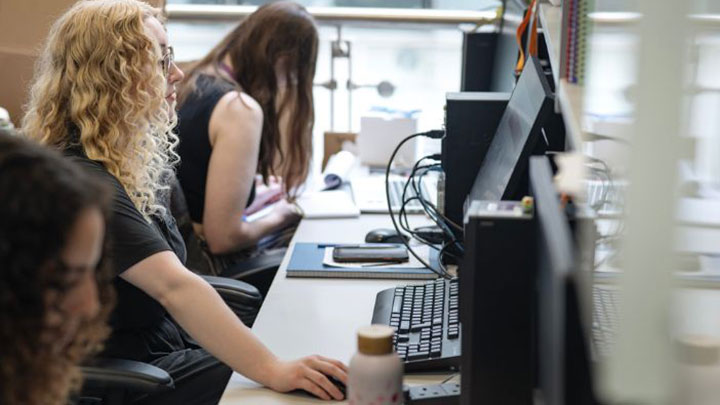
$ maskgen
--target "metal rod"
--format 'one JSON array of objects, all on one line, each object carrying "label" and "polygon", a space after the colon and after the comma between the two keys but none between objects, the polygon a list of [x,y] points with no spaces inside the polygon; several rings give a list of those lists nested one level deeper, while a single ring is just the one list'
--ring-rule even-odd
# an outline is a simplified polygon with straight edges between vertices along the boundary
[{"label": "metal rod", "polygon": [[353,90],[352,85],[352,58],[351,45],[348,41],[348,54],[347,58],[348,64],[348,75],[346,85],[348,96],[348,126],[347,124],[348,129],[347,131],[351,133],[352,131],[352,94]]},{"label": "metal rod", "polygon": [[[439,24],[444,25],[473,24],[482,25],[494,23],[499,19],[498,11],[446,10],[413,9],[379,8],[337,7],[306,7],[318,22],[373,22]],[[256,10],[258,6],[167,4],[165,8],[169,19],[176,21],[200,20],[207,21],[235,21],[250,14]]]},{"label": "metal rod", "polygon": [[[593,23],[604,26],[612,26],[633,25],[638,23],[642,18],[642,14],[637,12],[593,12],[589,14],[589,18]],[[714,28],[720,27],[720,15],[716,14],[690,14],[688,16],[689,22],[698,26],[702,26]]]},{"label": "metal rod", "polygon": [[[330,132],[334,131],[334,113],[335,115],[334,106],[334,95],[336,86],[329,89],[330,95]],[[330,47],[330,83],[336,83],[335,74],[335,57],[333,48],[333,44],[331,42]],[[338,24],[337,29],[338,41],[340,40],[341,28]]]}]

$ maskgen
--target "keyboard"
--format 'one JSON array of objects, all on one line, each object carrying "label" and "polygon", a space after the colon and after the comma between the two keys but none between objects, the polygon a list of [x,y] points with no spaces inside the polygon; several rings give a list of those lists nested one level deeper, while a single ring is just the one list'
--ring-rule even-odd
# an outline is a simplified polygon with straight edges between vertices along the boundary
[{"label": "keyboard", "polygon": [[458,280],[438,279],[424,284],[401,286],[381,291],[376,298],[372,323],[390,325],[396,329],[393,341],[397,353],[404,362],[406,372],[455,370],[459,369],[461,342],[460,336]]},{"label": "keyboard", "polygon": [[619,299],[618,290],[612,288],[597,286],[593,286],[593,311],[592,334],[592,345],[595,353],[601,358],[606,358],[611,355],[616,341],[616,332],[618,327],[619,317]]},{"label": "keyboard", "polygon": [[[405,185],[405,180],[393,179],[389,181],[389,193],[391,205],[394,210],[399,210],[402,205],[403,200],[402,198]],[[415,211],[422,210],[422,206],[418,199],[410,200],[406,205],[406,210],[410,210]],[[410,185],[407,190],[406,195],[406,200],[416,197],[415,189]],[[430,201],[427,191],[423,188],[419,188],[424,201]]]}]

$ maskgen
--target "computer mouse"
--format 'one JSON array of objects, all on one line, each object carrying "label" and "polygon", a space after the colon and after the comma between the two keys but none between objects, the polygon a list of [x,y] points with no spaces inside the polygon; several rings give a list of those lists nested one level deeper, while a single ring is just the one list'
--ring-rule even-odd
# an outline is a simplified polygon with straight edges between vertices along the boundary
[{"label": "computer mouse", "polygon": [[337,387],[343,395],[345,398],[347,394],[346,386],[343,382],[330,375],[326,375],[329,381]]},{"label": "computer mouse", "polygon": [[365,241],[367,243],[403,243],[404,238],[406,242],[407,238],[403,235],[399,234],[396,230],[387,228],[381,228],[372,230],[366,234]]},{"label": "computer mouse", "polygon": [[[342,393],[343,397],[347,397],[347,392],[345,384],[339,380],[332,376],[324,374],[329,381],[338,388],[338,390]],[[294,393],[300,394],[314,398],[320,398],[315,395],[307,391],[300,389],[291,392]]]}]

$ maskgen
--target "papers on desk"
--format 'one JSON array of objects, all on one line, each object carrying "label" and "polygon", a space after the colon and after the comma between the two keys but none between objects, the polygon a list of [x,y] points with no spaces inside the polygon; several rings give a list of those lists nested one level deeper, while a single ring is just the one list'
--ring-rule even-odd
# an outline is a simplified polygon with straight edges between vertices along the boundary
[{"label": "papers on desk", "polygon": [[[334,218],[350,218],[360,216],[360,211],[350,196],[348,192],[339,190],[333,191],[311,192],[303,193],[295,202],[302,212],[303,218],[311,219]],[[275,204],[271,204],[263,208],[252,214],[245,217],[246,222],[253,222],[269,214],[274,208]]]},{"label": "papers on desk", "polygon": [[348,192],[341,190],[332,190],[334,191],[308,192],[303,194],[297,199],[296,203],[301,210],[304,218],[312,219],[329,218],[338,218],[357,217],[360,215],[360,211],[350,196]]}]

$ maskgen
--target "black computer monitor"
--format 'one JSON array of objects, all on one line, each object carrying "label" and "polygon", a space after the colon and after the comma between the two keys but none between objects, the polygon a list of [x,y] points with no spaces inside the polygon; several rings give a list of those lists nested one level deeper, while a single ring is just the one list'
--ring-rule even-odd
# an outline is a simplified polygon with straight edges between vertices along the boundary
[{"label": "black computer monitor", "polygon": [[489,90],[496,92],[505,92],[510,91],[514,88],[516,79],[514,72],[519,54],[519,50],[516,36],[517,30],[523,19],[524,14],[527,9],[527,3],[522,0],[503,0],[503,16],[501,21],[496,43],[492,73]]},{"label": "black computer monitor", "polygon": [[538,143],[541,137],[541,129],[547,117],[553,112],[553,98],[551,90],[537,59],[531,58],[527,62],[523,71],[513,92],[480,168],[467,200],[490,200],[519,199],[527,192],[524,180],[527,176],[527,161],[531,154],[544,152],[543,143]]},{"label": "black computer monitor", "polygon": [[460,91],[465,92],[511,92],[515,85],[516,81],[515,71],[519,53],[516,34],[527,9],[527,3],[523,0],[501,0],[503,14],[497,25],[498,30],[494,32],[467,32],[463,34],[461,82]]},{"label": "black computer monitor", "polygon": [[529,177],[531,193],[534,197],[537,229],[536,264],[537,310],[537,391],[545,404],[576,404],[580,405],[596,403],[592,390],[590,365],[580,308],[579,291],[577,287],[578,265],[577,245],[574,241],[569,223],[559,200],[559,195],[554,186],[551,167],[547,157],[539,156],[530,158]]}]

